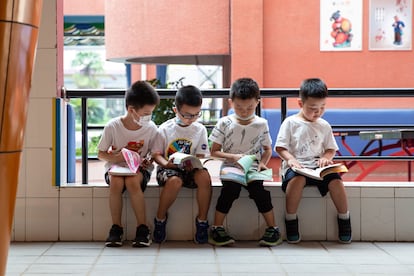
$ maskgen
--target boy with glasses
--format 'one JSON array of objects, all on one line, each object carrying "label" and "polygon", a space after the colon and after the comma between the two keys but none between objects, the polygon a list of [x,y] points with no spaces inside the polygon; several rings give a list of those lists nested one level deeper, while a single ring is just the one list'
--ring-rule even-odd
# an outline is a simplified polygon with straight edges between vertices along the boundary
[{"label": "boy with glasses", "polygon": [[209,153],[207,134],[205,126],[196,121],[201,115],[202,95],[200,89],[190,85],[179,88],[175,97],[175,106],[172,110],[176,113],[176,117],[165,122],[159,126],[158,133],[154,143],[153,152],[153,157],[158,165],[157,172],[157,182],[163,188],[161,192],[157,213],[154,219],[154,232],[153,237],[155,242],[160,243],[166,241],[166,225],[168,217],[168,211],[176,199],[182,186],[192,189],[197,188],[198,215],[195,219],[196,231],[194,242],[202,244],[208,241],[208,226],[207,216],[212,194],[211,179],[209,172],[205,169],[181,168],[173,163],[169,158],[172,153],[179,152],[194,155],[200,158],[206,157]]}]

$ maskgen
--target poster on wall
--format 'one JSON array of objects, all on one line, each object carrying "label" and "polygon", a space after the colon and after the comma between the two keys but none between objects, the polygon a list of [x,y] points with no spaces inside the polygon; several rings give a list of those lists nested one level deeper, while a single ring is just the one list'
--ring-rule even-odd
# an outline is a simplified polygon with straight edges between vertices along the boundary
[{"label": "poster on wall", "polygon": [[320,0],[320,51],[362,51],[362,0],[350,0],[346,1],[330,0]]},{"label": "poster on wall", "polygon": [[412,46],[412,30],[411,26],[412,18],[412,0],[370,0],[369,13],[369,50],[411,50]]}]

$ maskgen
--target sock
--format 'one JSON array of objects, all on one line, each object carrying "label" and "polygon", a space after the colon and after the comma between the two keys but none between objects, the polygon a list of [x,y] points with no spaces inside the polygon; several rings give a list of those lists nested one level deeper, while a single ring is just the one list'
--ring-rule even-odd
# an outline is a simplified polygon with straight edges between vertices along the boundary
[{"label": "sock", "polygon": [[213,230],[219,227],[224,228],[224,226],[222,225],[212,225],[211,227]]},{"label": "sock", "polygon": [[207,220],[200,220],[197,216],[197,221],[200,223],[205,223],[209,221]]},{"label": "sock", "polygon": [[161,219],[160,220],[157,216],[156,219],[158,222],[164,222],[166,219],[167,218]]},{"label": "sock", "polygon": [[350,218],[350,214],[348,210],[346,213],[338,213],[338,218],[344,220],[348,220]]},{"label": "sock", "polygon": [[297,214],[296,213],[292,214],[286,213],[285,215],[285,219],[288,221],[295,220],[297,218]]}]

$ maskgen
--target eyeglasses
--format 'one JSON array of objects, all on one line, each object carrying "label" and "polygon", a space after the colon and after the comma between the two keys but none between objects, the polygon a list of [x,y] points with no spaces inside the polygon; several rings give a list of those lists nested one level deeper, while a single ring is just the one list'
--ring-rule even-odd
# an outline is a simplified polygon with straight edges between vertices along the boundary
[{"label": "eyeglasses", "polygon": [[177,112],[185,119],[193,120],[194,119],[200,118],[202,116],[202,112],[201,111],[195,114],[191,114],[187,113],[188,114],[183,114],[179,111]]}]

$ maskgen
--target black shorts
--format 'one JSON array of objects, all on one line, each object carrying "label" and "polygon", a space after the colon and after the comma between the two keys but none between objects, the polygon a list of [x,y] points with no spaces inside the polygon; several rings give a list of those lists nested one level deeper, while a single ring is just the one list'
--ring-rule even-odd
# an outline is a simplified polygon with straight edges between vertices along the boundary
[{"label": "black shorts", "polygon": [[[147,170],[139,168],[139,170],[143,175],[143,180],[141,183],[141,188],[143,192],[145,191],[148,183],[150,181],[151,175]],[[108,171],[104,174],[105,181],[109,186],[110,184],[110,179]],[[123,192],[126,190],[125,183],[124,185]],[[124,176],[127,177],[129,176]]]},{"label": "black shorts", "polygon": [[[197,188],[197,185],[194,180],[194,174],[197,169],[195,169],[191,171],[182,170],[178,169],[167,169],[160,167],[157,168],[157,173],[156,178],[159,185],[159,186],[163,187],[168,179],[173,176],[176,176],[183,180],[183,186],[187,188],[193,189]],[[204,170],[208,170],[205,167]]]},{"label": "black shorts", "polygon": [[[306,186],[316,186],[320,192],[321,196],[325,196],[328,192],[329,190],[328,186],[331,181],[335,179],[342,179],[340,175],[337,173],[333,173],[325,176],[323,180],[317,180],[312,178],[306,177]],[[289,182],[292,178],[296,176],[300,176],[301,175],[295,172],[290,168],[286,171],[286,172],[283,178],[282,184],[282,188],[283,192],[286,192],[286,188]]]}]

